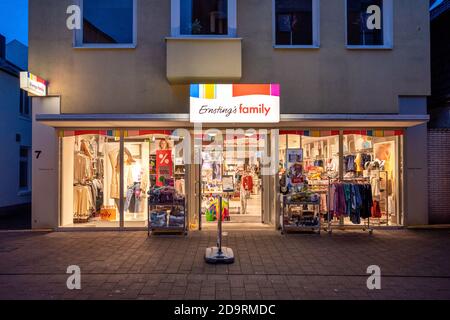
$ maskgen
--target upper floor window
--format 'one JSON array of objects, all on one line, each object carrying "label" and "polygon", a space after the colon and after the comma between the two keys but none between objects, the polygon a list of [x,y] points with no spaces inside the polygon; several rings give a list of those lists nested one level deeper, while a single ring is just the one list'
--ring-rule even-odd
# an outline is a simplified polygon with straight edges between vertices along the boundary
[{"label": "upper floor window", "polygon": [[274,0],[274,17],[275,45],[281,47],[287,46],[291,47],[300,46],[319,46],[319,22],[319,0]]},{"label": "upper floor window", "polygon": [[31,148],[22,146],[20,147],[19,156],[19,189],[22,190],[29,190],[30,188],[30,149]]},{"label": "upper floor window", "polygon": [[82,29],[76,33],[76,45],[80,47],[126,47],[135,46],[136,42],[136,0],[81,0],[82,16]]},{"label": "upper floor window", "polygon": [[172,36],[236,36],[236,0],[172,0]]},{"label": "upper floor window", "polygon": [[393,7],[392,0],[347,0],[347,45],[350,47],[392,47],[392,21]]},{"label": "upper floor window", "polygon": [[31,111],[31,100],[29,97],[27,92],[23,90],[20,90],[20,92],[19,99],[20,97],[19,106],[19,111],[20,115],[26,117],[30,117]]}]

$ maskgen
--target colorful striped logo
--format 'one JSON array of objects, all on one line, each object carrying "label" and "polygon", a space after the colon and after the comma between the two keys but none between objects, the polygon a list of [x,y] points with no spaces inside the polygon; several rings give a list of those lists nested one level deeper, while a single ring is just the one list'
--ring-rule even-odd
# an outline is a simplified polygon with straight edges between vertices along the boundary
[{"label": "colorful striped logo", "polygon": [[190,89],[190,98],[215,99],[219,99],[237,97],[256,95],[262,95],[280,97],[280,84],[191,84]]}]

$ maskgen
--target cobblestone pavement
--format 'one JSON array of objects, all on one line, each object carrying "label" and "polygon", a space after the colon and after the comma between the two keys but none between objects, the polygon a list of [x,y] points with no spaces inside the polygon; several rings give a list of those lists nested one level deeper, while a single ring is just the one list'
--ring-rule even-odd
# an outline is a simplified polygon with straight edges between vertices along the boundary
[{"label": "cobblestone pavement", "polygon": [[[0,233],[0,298],[5,299],[407,299],[450,299],[450,230],[421,231],[415,230],[375,231],[373,235],[358,231],[336,231],[331,235],[291,235],[283,236],[272,230],[228,231],[224,242],[235,250],[236,262],[231,265],[206,265],[203,258],[205,248],[215,244],[216,235],[213,231],[191,232],[188,237],[172,236],[152,236],[148,239],[145,232],[62,232],[49,233],[27,232],[12,232]],[[367,277],[366,270],[369,265],[380,265],[382,276],[382,290],[368,290],[366,286]],[[82,276],[82,289],[70,291],[66,287],[68,265],[80,265]]]}]

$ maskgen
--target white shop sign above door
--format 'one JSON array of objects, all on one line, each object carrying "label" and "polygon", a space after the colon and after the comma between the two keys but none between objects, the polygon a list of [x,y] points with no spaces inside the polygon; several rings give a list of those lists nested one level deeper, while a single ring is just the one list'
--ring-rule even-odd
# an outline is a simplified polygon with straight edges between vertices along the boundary
[{"label": "white shop sign above door", "polygon": [[191,84],[190,89],[190,122],[197,123],[276,123],[280,122],[280,84]]}]

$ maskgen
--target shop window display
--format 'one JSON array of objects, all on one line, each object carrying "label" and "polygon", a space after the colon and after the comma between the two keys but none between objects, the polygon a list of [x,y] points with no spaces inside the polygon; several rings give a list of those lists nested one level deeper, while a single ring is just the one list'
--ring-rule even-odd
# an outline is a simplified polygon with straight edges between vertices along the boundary
[{"label": "shop window display", "polygon": [[[280,150],[279,157],[280,161],[279,180],[281,198],[279,203],[284,204],[281,225],[294,225],[298,226],[308,219],[314,210],[320,212],[321,222],[336,225],[363,225],[370,222],[372,226],[400,225],[402,223],[400,211],[401,207],[401,198],[402,132],[390,130],[338,130],[313,132],[305,130],[280,132],[279,140]],[[294,202],[303,204],[296,209],[289,207]],[[304,204],[310,202],[313,206]]]},{"label": "shop window display", "polygon": [[328,213],[327,201],[330,179],[339,177],[339,131],[320,132],[298,131],[280,132],[279,140],[280,150],[279,157],[280,161],[279,180],[282,209],[281,224],[283,231],[305,228],[309,230],[319,230],[321,219]]},{"label": "shop window display", "polygon": [[61,163],[61,191],[62,195],[60,225],[64,227],[119,227],[120,216],[115,198],[117,192],[115,187],[120,179],[120,171],[118,165],[117,157],[111,157],[111,152],[118,152],[120,146],[119,139],[113,136],[109,135],[107,131],[63,131],[61,141],[62,156]]},{"label": "shop window display", "polygon": [[[124,160],[124,167],[123,171],[124,177],[124,194],[122,194],[124,206],[124,225],[128,227],[141,227],[146,225],[148,210],[147,201],[148,203],[148,197],[147,193],[150,185],[149,172],[150,150],[150,142],[148,138],[144,137],[125,137],[123,154]],[[116,193],[116,201],[119,202],[119,192]]]},{"label": "shop window display", "polygon": [[182,141],[182,137],[173,136],[171,131],[146,130],[134,131],[129,130],[125,138],[124,147],[124,159],[131,158],[130,165],[125,160],[124,175],[124,183],[126,180],[126,192],[124,196],[124,227],[140,227],[149,226],[152,231],[162,231],[177,228],[184,232],[185,226],[185,166],[182,156],[175,156],[175,146]]},{"label": "shop window display", "polygon": [[369,184],[371,188],[372,203],[370,215],[371,223],[377,225],[396,225],[401,223],[400,214],[400,184],[401,174],[400,170],[401,156],[401,136],[400,132],[378,131],[378,133],[354,130],[346,130],[343,136],[343,158],[344,180],[349,181],[355,181],[362,183]]},{"label": "shop window display", "polygon": [[[182,138],[172,137],[171,131],[149,130],[123,131],[123,168],[121,168],[121,147],[119,131],[80,130],[78,131],[61,131],[61,191],[62,195],[60,227],[121,227],[121,216],[123,216],[123,227],[148,227],[148,221],[155,226],[185,226],[184,202],[185,196],[185,166],[182,158],[175,157],[173,148]],[[161,207],[172,201],[177,201],[184,205],[179,207]],[[120,181],[124,181],[121,195]],[[123,215],[119,212],[123,206]]]}]

